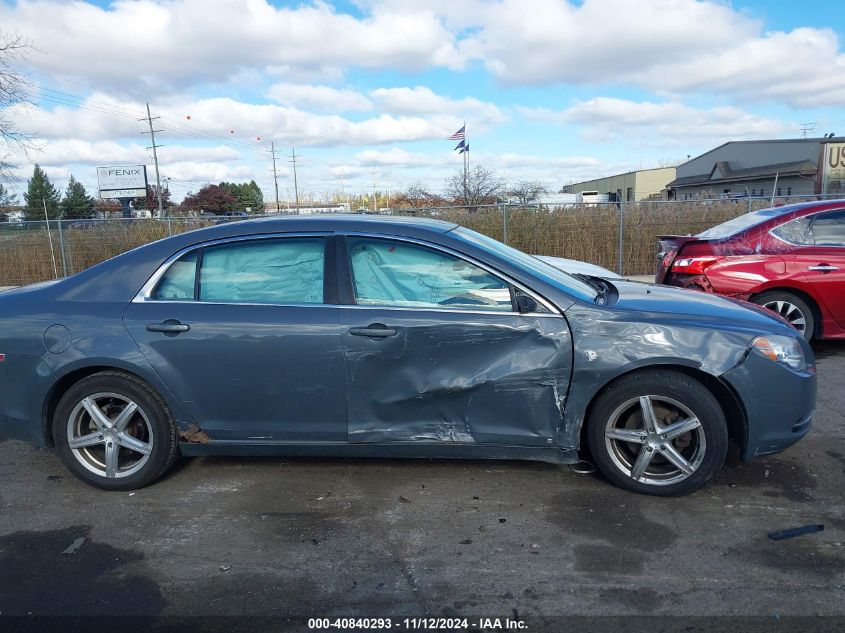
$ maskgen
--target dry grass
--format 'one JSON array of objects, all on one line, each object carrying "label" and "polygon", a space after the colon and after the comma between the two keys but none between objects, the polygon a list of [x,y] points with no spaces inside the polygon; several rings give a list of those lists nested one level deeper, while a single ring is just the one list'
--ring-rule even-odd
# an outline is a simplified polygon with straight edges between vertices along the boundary
[{"label": "dry grass", "polygon": [[[587,261],[616,270],[619,227],[619,212],[615,204],[545,211],[508,208],[508,244],[530,253],[557,256]],[[693,202],[662,203],[658,202],[629,204],[625,205],[623,252],[623,272],[627,275],[650,274],[653,270],[657,235],[696,233],[748,211],[747,201],[721,201],[711,203]],[[63,231],[65,263],[70,275],[132,248],[177,233],[207,225],[207,220],[188,219],[169,222],[156,220],[106,221],[84,228],[67,228]],[[20,285],[55,278],[47,230],[43,222],[24,229],[0,224],[0,285]],[[503,236],[503,214],[501,208],[484,208],[472,212],[459,209],[421,211],[417,215],[430,215],[457,223],[500,240]],[[63,269],[58,233],[53,223],[51,233],[57,272],[61,277]],[[753,209],[766,206],[763,201],[754,201]]]},{"label": "dry grass", "polygon": [[[619,227],[619,211],[615,203],[597,206],[539,212],[533,209],[508,209],[508,244],[531,254],[550,255],[591,262],[617,271]],[[714,203],[650,202],[625,205],[623,231],[623,273],[628,276],[654,273],[657,236],[673,234],[683,235],[696,233],[747,212],[749,208],[747,201],[719,201]],[[438,218],[455,222],[499,240],[503,240],[503,214],[501,208],[485,208],[473,212],[457,209],[435,213]],[[753,201],[752,210],[766,206],[762,201]]]},{"label": "dry grass", "polygon": [[[168,222],[155,220],[121,221],[106,221],[88,225],[80,222],[76,224],[87,228],[72,228],[66,222],[61,241],[54,221],[49,234],[43,223],[28,223],[23,227],[0,225],[0,286],[11,285],[22,285],[54,278],[57,274],[61,277],[66,267],[68,274],[73,274],[133,248],[178,233],[209,225],[206,220],[187,219]],[[64,264],[62,258],[62,240],[64,244]]]}]

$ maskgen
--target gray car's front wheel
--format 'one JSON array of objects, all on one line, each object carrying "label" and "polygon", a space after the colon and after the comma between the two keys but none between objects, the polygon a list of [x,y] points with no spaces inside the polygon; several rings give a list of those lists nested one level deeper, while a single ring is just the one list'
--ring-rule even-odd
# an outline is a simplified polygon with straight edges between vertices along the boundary
[{"label": "gray car's front wheel", "polygon": [[72,386],[60,399],[53,417],[53,438],[60,456],[70,471],[80,479],[96,487],[113,490],[129,490],[145,486],[159,477],[171,466],[177,455],[178,438],[175,424],[160,396],[148,385],[136,377],[122,372],[107,371],[88,376]]},{"label": "gray car's front wheel", "polygon": [[675,371],[648,370],[623,377],[608,387],[593,405],[588,418],[587,438],[595,464],[606,477],[621,487],[635,492],[663,496],[677,496],[687,494],[706,484],[723,465],[727,453],[728,435],[724,413],[715,397],[705,386],[691,377]]}]

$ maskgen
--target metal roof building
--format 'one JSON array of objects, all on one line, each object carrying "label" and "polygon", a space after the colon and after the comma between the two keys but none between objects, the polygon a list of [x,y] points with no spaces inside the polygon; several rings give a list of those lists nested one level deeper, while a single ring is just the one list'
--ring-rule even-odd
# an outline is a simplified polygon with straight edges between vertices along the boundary
[{"label": "metal roof building", "polygon": [[680,200],[690,199],[747,196],[769,197],[773,196],[786,197],[829,195],[842,195],[845,188],[845,137],[832,137],[727,142],[677,167],[677,177],[667,184],[671,197]]},{"label": "metal roof building", "polygon": [[586,192],[596,192],[600,194],[607,194],[611,200],[639,201],[650,197],[663,195],[669,182],[676,178],[676,167],[666,167],[633,171],[621,174],[567,185],[562,188],[560,192],[574,194]]}]

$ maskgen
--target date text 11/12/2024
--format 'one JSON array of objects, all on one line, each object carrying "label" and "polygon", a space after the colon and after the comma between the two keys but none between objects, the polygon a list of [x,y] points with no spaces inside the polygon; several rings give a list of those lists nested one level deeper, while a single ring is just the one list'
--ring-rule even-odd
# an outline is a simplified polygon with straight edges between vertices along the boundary
[{"label": "date text 11/12/2024", "polygon": [[458,630],[492,631],[506,630],[519,631],[528,630],[524,620],[516,618],[483,617],[477,618],[444,617],[408,617],[404,618],[309,618],[307,627],[311,630],[441,630],[449,631]]}]

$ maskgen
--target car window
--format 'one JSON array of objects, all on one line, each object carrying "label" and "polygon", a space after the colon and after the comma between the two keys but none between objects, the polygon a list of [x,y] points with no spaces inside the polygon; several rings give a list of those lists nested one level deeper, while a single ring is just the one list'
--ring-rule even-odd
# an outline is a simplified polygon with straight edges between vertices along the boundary
[{"label": "car window", "polygon": [[510,287],[507,282],[477,266],[459,258],[428,248],[396,241],[361,239],[350,242],[350,257],[356,302],[360,305],[373,305],[464,310],[480,310],[513,311]]},{"label": "car window", "polygon": [[812,242],[816,245],[824,245],[845,246],[845,210],[839,210],[837,211],[827,212],[816,215],[812,223],[811,231],[812,235]]},{"label": "car window", "polygon": [[796,206],[786,206],[782,207],[763,209],[747,213],[715,226],[696,235],[696,237],[703,239],[721,239],[729,237],[751,227],[794,210]]},{"label": "car window", "polygon": [[320,238],[287,238],[283,239],[268,239],[231,243],[204,248],[200,267],[199,290],[199,301],[231,303],[323,303],[324,253],[324,240]]},{"label": "car window", "polygon": [[568,294],[584,301],[594,301],[597,296],[596,290],[593,286],[546,262],[525,253],[487,236],[463,227],[458,227],[449,233],[467,243],[483,250],[495,257],[506,260],[512,265],[522,270],[533,277],[562,290]]},{"label": "car window", "polygon": [[778,226],[772,229],[771,233],[782,240],[795,245],[802,245],[808,243],[810,233],[809,229],[812,220],[810,216],[803,216]]},{"label": "car window", "polygon": [[194,251],[184,256],[171,265],[162,277],[151,297],[156,300],[173,301],[189,301],[194,300],[197,253]]}]

